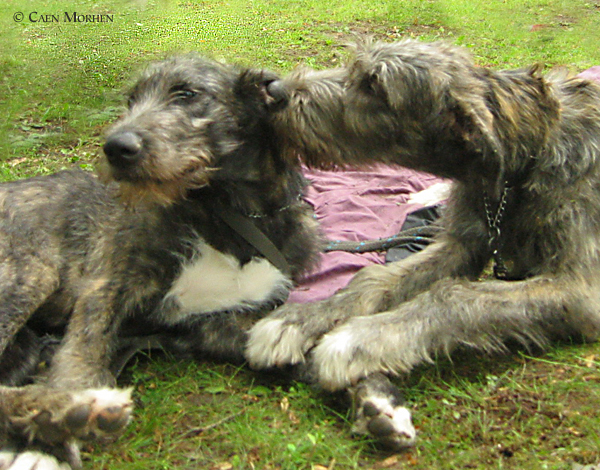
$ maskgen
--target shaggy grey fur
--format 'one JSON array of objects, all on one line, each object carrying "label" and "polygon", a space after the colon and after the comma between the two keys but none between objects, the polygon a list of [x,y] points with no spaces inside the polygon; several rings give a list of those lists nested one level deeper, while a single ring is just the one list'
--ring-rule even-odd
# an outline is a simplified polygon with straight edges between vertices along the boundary
[{"label": "shaggy grey fur", "polygon": [[[575,336],[592,342],[600,333],[600,86],[560,71],[543,76],[538,67],[500,72],[476,66],[465,50],[445,43],[425,43],[409,40],[395,43],[367,42],[356,47],[354,58],[343,68],[319,72],[299,70],[269,86],[270,95],[282,104],[275,123],[289,160],[301,159],[316,167],[344,167],[384,162],[426,171],[454,180],[453,188],[443,220],[445,231],[424,251],[396,264],[366,268],[357,274],[349,286],[325,301],[310,305],[284,306],[254,326],[246,354],[251,364],[257,368],[299,363],[309,358],[318,381],[329,390],[342,388],[376,372],[403,373],[440,352],[448,353],[460,345],[488,351],[502,350],[508,338],[544,346],[553,337]],[[478,280],[492,259],[507,270],[503,280]]]},{"label": "shaggy grey fur", "polygon": [[[80,466],[78,440],[118,433],[130,419],[132,404],[129,390],[115,390],[114,359],[119,359],[120,346],[137,348],[136,337],[155,334],[163,346],[240,360],[246,339],[245,328],[255,319],[283,301],[294,280],[313,264],[319,243],[312,210],[300,197],[305,183],[295,164],[285,163],[274,143],[265,88],[276,76],[259,70],[240,70],[193,56],[180,56],[151,66],[135,85],[125,113],[109,133],[104,148],[108,161],[109,184],[103,184],[92,174],[76,170],[0,185],[0,372],[5,385],[0,386],[0,468],[15,470],[51,470],[69,467],[52,456],[67,460],[72,468]],[[222,207],[254,217],[255,223],[279,250],[291,268],[289,275],[278,270],[218,216]],[[45,348],[44,333],[65,333],[51,357],[50,368],[41,376],[32,376]],[[237,280],[224,292],[218,291],[232,275]]]}]

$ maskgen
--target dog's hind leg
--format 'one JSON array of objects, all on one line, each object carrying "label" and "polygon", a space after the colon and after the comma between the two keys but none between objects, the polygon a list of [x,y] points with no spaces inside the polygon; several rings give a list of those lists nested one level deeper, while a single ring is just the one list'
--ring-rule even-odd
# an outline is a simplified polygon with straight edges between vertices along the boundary
[{"label": "dog's hind leg", "polygon": [[[7,238],[2,238],[0,242],[0,374],[3,384],[12,384],[16,381],[15,377],[29,374],[31,370],[18,371],[20,365],[14,364],[16,349],[24,349],[31,349],[31,345],[23,342],[23,338],[19,336],[29,319],[58,287],[59,281],[58,267],[51,259],[42,257],[30,252],[24,242],[21,247],[13,247],[14,243],[10,243]],[[31,365],[29,360],[23,360],[23,368]]]},{"label": "dog's hind leg", "polygon": [[209,358],[241,365],[244,361],[244,350],[247,339],[247,332],[254,315],[250,313],[238,315],[232,312],[220,314],[215,314],[200,318],[193,322],[167,327],[161,326],[159,331],[145,335],[135,335],[136,331],[128,331],[118,339],[118,349],[110,366],[111,373],[117,377],[134,355],[141,351],[156,350],[164,350],[177,356],[202,360]]},{"label": "dog's hind leg", "polygon": [[583,281],[567,277],[545,277],[541,276],[522,281],[497,281],[475,282],[447,279],[434,284],[431,289],[387,312],[367,317],[355,317],[328,333],[314,349],[312,353],[317,380],[324,388],[332,390],[346,387],[375,372],[400,373],[409,371],[420,362],[429,361],[437,352],[449,353],[458,346],[463,345],[489,351],[504,349],[504,341],[511,339],[543,346],[548,339],[559,336],[568,337],[576,335],[591,340],[596,339],[600,332],[600,295],[597,288]]},{"label": "dog's hind leg", "polygon": [[30,328],[26,326],[20,329],[4,351],[1,357],[0,378],[0,384],[12,386],[24,385],[33,379],[35,375],[39,372],[40,368],[53,353],[53,343],[58,344],[58,339],[50,335],[39,336]]},{"label": "dog's hind leg", "polygon": [[0,351],[4,351],[17,333],[22,328],[32,315],[47,299],[57,288],[59,280],[57,271],[54,266],[49,266],[36,258],[30,257],[14,263],[4,260],[0,266]]}]

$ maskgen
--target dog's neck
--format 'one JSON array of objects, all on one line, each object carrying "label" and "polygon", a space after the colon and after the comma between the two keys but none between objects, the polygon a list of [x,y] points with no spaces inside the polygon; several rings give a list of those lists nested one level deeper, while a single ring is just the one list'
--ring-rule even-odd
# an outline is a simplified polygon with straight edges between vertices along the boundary
[{"label": "dog's neck", "polygon": [[299,184],[292,185],[293,187],[280,188],[276,190],[260,182],[235,182],[228,184],[220,181],[218,185],[210,186],[190,191],[188,199],[205,200],[212,200],[222,206],[228,207],[245,216],[254,219],[264,219],[281,215],[295,206],[301,203],[303,194],[303,185]]}]

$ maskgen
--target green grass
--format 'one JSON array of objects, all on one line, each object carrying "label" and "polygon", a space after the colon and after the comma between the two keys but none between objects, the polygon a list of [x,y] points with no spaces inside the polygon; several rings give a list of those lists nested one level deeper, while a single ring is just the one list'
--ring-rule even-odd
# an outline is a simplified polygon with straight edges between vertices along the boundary
[{"label": "green grass", "polygon": [[[123,93],[142,64],[168,53],[195,50],[225,61],[274,69],[284,73],[300,63],[318,68],[339,65],[347,55],[342,45],[358,34],[371,34],[388,41],[411,35],[428,40],[445,39],[469,48],[480,65],[511,69],[540,61],[548,66],[565,65],[576,71],[600,64],[599,34],[600,4],[599,0],[506,0],[502,1],[444,0],[328,0],[182,1],[49,0],[4,1],[0,5],[0,180],[7,180],[79,165],[90,169],[99,153],[103,131],[119,114]],[[412,407],[421,440],[413,451],[397,455],[387,454],[368,442],[351,437],[346,408],[329,395],[321,395],[309,387],[224,364],[196,363],[160,356],[142,358],[127,371],[121,385],[133,384],[136,407],[134,419],[124,436],[113,443],[88,445],[85,450],[86,469],[266,469],[380,468],[437,470],[448,469],[571,469],[572,462],[594,463],[600,460],[597,408],[600,397],[600,347],[596,345],[559,345],[547,353],[517,353],[495,359],[464,353],[419,369],[399,382]],[[113,23],[64,23],[64,12],[113,15]],[[30,23],[26,17],[33,11],[60,15],[60,23]],[[26,20],[16,24],[12,15],[21,10]]]},{"label": "green grass", "polygon": [[[0,71],[3,92],[0,96],[0,146],[5,158],[25,158],[35,160],[58,145],[72,149],[97,147],[101,127],[118,114],[121,94],[133,72],[146,62],[170,52],[197,50],[220,59],[286,71],[298,63],[319,67],[338,64],[345,57],[341,45],[355,34],[367,33],[391,40],[407,35],[433,39],[444,38],[471,48],[479,63],[503,67],[513,67],[538,62],[554,65],[567,65],[579,70],[600,62],[597,44],[597,23],[600,11],[596,0],[531,2],[520,0],[477,2],[466,0],[425,1],[415,0],[375,2],[371,1],[313,0],[290,2],[286,0],[145,2],[39,0],[16,3],[11,1],[0,4]],[[113,15],[113,23],[69,23],[64,21],[64,11]],[[30,12],[55,14],[60,22],[45,23],[28,21]],[[52,170],[43,161],[35,168],[30,170],[41,172]],[[26,16],[21,23],[14,22],[13,16],[18,10]],[[51,160],[65,161],[53,153]]]}]

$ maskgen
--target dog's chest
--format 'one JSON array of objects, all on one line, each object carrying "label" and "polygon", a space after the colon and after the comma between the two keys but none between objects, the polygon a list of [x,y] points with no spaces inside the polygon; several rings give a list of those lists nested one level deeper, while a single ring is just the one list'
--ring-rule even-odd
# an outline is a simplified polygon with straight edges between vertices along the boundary
[{"label": "dog's chest", "polygon": [[181,269],[164,299],[175,308],[166,308],[163,320],[171,324],[180,322],[192,316],[223,311],[237,311],[256,308],[275,301],[285,300],[291,287],[291,281],[287,277],[264,258],[255,258],[242,265],[236,257],[219,251],[202,241],[198,241],[195,256],[182,264]]}]

